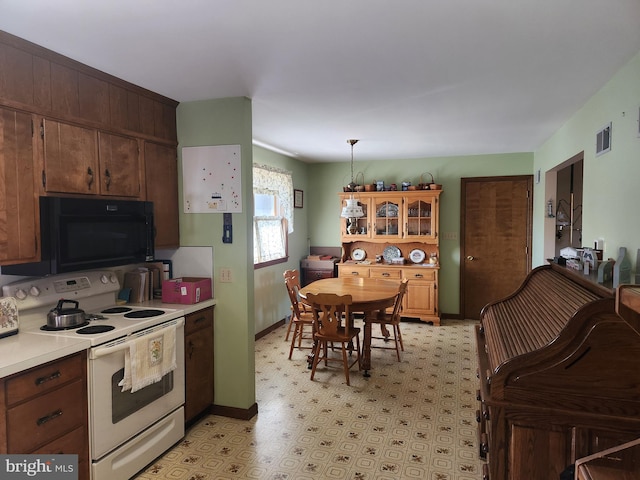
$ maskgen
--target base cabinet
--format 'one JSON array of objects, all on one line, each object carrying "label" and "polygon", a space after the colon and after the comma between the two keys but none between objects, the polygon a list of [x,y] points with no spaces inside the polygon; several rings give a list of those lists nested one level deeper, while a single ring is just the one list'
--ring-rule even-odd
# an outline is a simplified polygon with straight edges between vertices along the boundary
[{"label": "base cabinet", "polygon": [[0,427],[0,450],[10,454],[78,454],[79,480],[89,480],[88,423],[88,412],[86,362],[86,352],[81,352],[8,377],[0,381]]},{"label": "base cabinet", "polygon": [[437,285],[438,281],[438,267],[413,267],[406,265],[367,265],[348,263],[340,263],[338,267],[338,277],[357,277],[376,278],[399,281],[406,277],[409,281],[403,305],[402,316],[416,318],[426,322],[431,322],[435,325],[440,325],[440,318],[438,307]]},{"label": "base cabinet", "polygon": [[201,414],[212,406],[214,399],[214,313],[212,307],[188,314],[185,318],[185,423],[189,424]]}]

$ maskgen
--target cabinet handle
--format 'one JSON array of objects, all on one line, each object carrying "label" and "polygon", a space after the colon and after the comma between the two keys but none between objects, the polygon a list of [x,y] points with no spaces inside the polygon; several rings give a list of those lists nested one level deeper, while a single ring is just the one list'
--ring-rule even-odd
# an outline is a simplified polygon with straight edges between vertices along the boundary
[{"label": "cabinet handle", "polygon": [[63,413],[61,409],[59,409],[46,416],[39,418],[36,423],[39,426],[43,425],[48,422],[56,418],[61,416]]},{"label": "cabinet handle", "polygon": [[201,316],[192,321],[195,323],[198,323],[206,320],[206,317],[205,316]]},{"label": "cabinet handle", "polygon": [[353,271],[350,273],[355,276],[358,276],[359,274],[359,272]]},{"label": "cabinet handle", "polygon": [[188,352],[189,360],[191,360],[193,355],[194,349],[194,343],[190,340],[188,344]]},{"label": "cabinet handle", "polygon": [[488,438],[485,432],[481,436],[481,442],[480,446],[481,452],[485,453],[485,454],[489,453],[489,447]]},{"label": "cabinet handle", "polygon": [[423,278],[423,274],[414,274],[414,277],[417,278]]},{"label": "cabinet handle", "polygon": [[109,169],[105,169],[105,183],[107,191],[109,190],[110,185],[111,181],[111,177]]},{"label": "cabinet handle", "polygon": [[48,376],[42,377],[37,378],[35,381],[35,386],[39,386],[49,381],[54,380],[60,377],[61,376],[61,372],[59,371],[55,371],[55,372]]},{"label": "cabinet handle", "polygon": [[388,272],[384,272],[383,271],[382,276],[387,277],[391,276],[390,275]]},{"label": "cabinet handle", "polygon": [[470,255],[465,258],[469,261],[471,261],[475,260],[475,257]]},{"label": "cabinet handle", "polygon": [[88,167],[87,172],[87,185],[90,190],[94,180],[93,176],[93,172],[91,168],[92,167]]}]

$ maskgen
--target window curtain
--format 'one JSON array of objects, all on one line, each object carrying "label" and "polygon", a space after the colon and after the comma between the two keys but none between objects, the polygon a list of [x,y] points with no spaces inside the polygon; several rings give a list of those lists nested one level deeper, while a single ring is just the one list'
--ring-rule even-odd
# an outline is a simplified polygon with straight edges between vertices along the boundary
[{"label": "window curtain", "polygon": [[293,221],[293,187],[292,172],[283,170],[272,166],[253,164],[253,189],[254,193],[270,194],[276,194],[279,202],[280,213],[278,218],[286,218],[288,227],[288,233],[293,233],[294,224]]}]

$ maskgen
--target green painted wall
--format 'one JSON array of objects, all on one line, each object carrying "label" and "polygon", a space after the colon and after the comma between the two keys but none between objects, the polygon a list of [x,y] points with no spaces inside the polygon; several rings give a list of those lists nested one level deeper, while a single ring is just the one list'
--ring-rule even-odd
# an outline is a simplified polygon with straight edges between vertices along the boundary
[{"label": "green painted wall", "polygon": [[[507,154],[411,159],[397,159],[386,161],[359,162],[355,154],[354,173],[362,172],[366,184],[376,180],[384,180],[386,184],[395,183],[399,186],[403,180],[418,184],[425,172],[431,172],[437,183],[443,184],[443,192],[440,198],[440,254],[441,258],[440,281],[440,311],[449,314],[459,314],[460,258],[460,178],[468,177],[514,175],[528,175],[532,173],[533,161],[533,153],[515,153]],[[312,245],[321,246],[341,246],[338,218],[340,209],[338,194],[350,180],[350,163],[319,163],[310,165],[309,198],[309,229]],[[444,233],[453,234],[454,239],[443,240]],[[423,178],[431,178],[427,174]]]},{"label": "green painted wall", "polygon": [[[242,192],[243,212],[232,214],[233,226],[233,244],[222,244],[222,214],[190,214],[180,213],[180,237],[182,246],[212,246],[214,262],[214,296],[217,300],[215,311],[215,401],[217,405],[246,409],[255,403],[254,311],[254,291],[252,229],[253,203],[252,196],[252,128],[251,101],[246,98],[229,98],[198,102],[186,102],[179,105],[177,112],[180,201],[182,206],[182,147],[216,145],[241,145]],[[231,268],[233,281],[229,283],[218,282],[221,267]]]},{"label": "green painted wall", "polygon": [[[522,153],[364,162],[358,161],[356,149],[354,172],[361,172],[366,182],[381,179],[387,183],[407,181],[418,183],[423,173],[429,170],[442,185],[440,231],[456,238],[441,241],[440,304],[442,313],[459,313],[460,231],[460,179],[466,177],[532,174],[540,168],[542,180],[534,189],[533,266],[544,263],[544,240],[554,231],[545,231],[545,203],[547,199],[545,174],[581,151],[585,151],[584,194],[584,243],[588,245],[596,238],[605,238],[605,257],[615,257],[619,246],[627,246],[635,263],[636,238],[640,238],[640,226],[631,212],[640,197],[636,179],[640,177],[640,138],[637,133],[640,101],[640,53],[535,153]],[[178,109],[178,131],[180,146],[242,144],[243,200],[246,206],[251,205],[251,174],[252,152],[255,161],[288,169],[294,173],[294,187],[304,191],[304,208],[295,210],[295,230],[290,239],[290,261],[254,272],[252,261],[251,210],[234,215],[234,244],[221,244],[222,220],[220,215],[181,215],[181,242],[185,245],[213,245],[215,273],[223,266],[233,268],[234,282],[230,284],[213,283],[218,304],[216,310],[216,404],[247,409],[255,400],[254,373],[254,335],[288,315],[289,307],[281,277],[285,268],[299,268],[299,261],[307,252],[307,246],[340,246],[338,214],[340,208],[337,194],[350,180],[350,163],[326,163],[308,164],[251,145],[251,102],[243,97],[181,104]],[[612,151],[598,158],[594,155],[595,133],[609,121],[613,122]]]},{"label": "green painted wall", "polygon": [[289,157],[258,147],[254,146],[253,155],[253,161],[257,164],[265,164],[291,171],[293,175],[294,189],[303,190],[303,208],[294,208],[294,231],[289,236],[288,252],[289,256],[288,262],[255,270],[254,278],[255,282],[255,333],[261,332],[290,314],[290,303],[284,287],[283,272],[288,269],[300,269],[300,259],[308,254],[308,215],[309,195],[307,184],[309,165]]},{"label": "green painted wall", "polygon": [[[584,150],[583,228],[582,245],[592,246],[595,239],[604,238],[604,258],[617,258],[619,247],[626,247],[635,269],[636,251],[640,246],[640,223],[633,212],[640,203],[640,139],[639,132],[640,82],[640,52],[624,67],[534,154],[534,171],[541,170],[542,182],[535,186],[534,203],[534,238],[533,265],[543,264],[549,253],[544,251],[545,240],[553,236],[553,221],[545,222],[545,203],[552,194],[546,183],[546,172]],[[607,122],[612,122],[612,147],[611,152],[595,157],[595,135]]]}]

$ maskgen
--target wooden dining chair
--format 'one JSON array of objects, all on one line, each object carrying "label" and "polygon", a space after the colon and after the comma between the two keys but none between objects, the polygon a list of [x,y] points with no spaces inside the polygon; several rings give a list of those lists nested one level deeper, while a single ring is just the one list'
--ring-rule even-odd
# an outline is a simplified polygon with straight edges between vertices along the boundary
[{"label": "wooden dining chair", "polygon": [[[352,326],[349,320],[351,316],[350,307],[352,303],[351,295],[339,295],[328,293],[315,294],[309,293],[306,300],[312,306],[314,322],[314,338],[316,342],[310,379],[313,381],[318,363],[324,360],[325,366],[328,366],[328,362],[342,362],[347,385],[350,387],[349,370],[357,363],[360,370],[361,347],[359,337],[360,329]],[[334,351],[333,345],[341,344],[341,357],[336,357],[329,353]],[[355,357],[351,361],[348,357],[353,357],[353,341],[354,337],[356,341]],[[328,348],[330,343],[333,348]]]},{"label": "wooden dining chair", "polygon": [[300,288],[300,278],[298,270],[286,270],[283,274],[287,291],[291,305],[291,317],[285,338],[287,341],[292,327],[294,326],[289,355],[289,359],[291,359],[294,348],[305,349],[303,348],[312,349],[311,343],[307,346],[302,345],[303,340],[313,340],[313,314],[310,307],[300,302],[298,292]]},{"label": "wooden dining chair", "polygon": [[[408,279],[404,278],[401,283],[395,299],[393,309],[391,313],[380,311],[376,317],[369,321],[373,324],[379,324],[381,329],[381,336],[371,336],[371,348],[395,350],[399,363],[401,360],[400,350],[404,351],[400,325],[401,321],[402,303],[407,290],[408,283]],[[394,346],[387,346],[388,340],[393,340]],[[373,340],[383,340],[385,343],[376,342],[375,344]],[[391,327],[392,333],[392,337],[390,333],[387,327]]]}]

